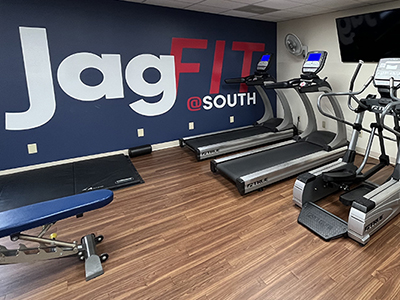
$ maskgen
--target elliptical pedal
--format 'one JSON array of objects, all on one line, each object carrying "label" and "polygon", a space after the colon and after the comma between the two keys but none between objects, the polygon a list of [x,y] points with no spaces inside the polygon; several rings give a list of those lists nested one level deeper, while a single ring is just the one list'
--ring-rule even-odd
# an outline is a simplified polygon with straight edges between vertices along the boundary
[{"label": "elliptical pedal", "polygon": [[368,193],[373,190],[377,187],[377,185],[367,182],[366,182],[361,185],[349,191],[342,194],[339,198],[340,202],[347,206],[348,206],[352,205],[353,201],[357,199],[361,198]]},{"label": "elliptical pedal", "polygon": [[304,226],[313,232],[326,241],[346,236],[347,234],[348,227],[346,222],[315,204],[311,202],[306,202],[308,203],[303,204],[301,211],[298,218],[298,223]]}]

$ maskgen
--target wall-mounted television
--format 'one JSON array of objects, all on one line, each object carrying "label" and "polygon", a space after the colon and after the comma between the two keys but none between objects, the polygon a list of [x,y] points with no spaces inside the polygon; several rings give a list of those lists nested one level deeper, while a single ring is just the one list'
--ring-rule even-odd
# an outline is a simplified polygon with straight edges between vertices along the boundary
[{"label": "wall-mounted television", "polygon": [[394,9],[390,10],[382,11],[339,18],[336,19],[336,25],[339,42],[341,58],[342,62],[357,62],[360,60],[367,62],[378,62],[380,58],[393,57],[400,57],[400,9]]}]

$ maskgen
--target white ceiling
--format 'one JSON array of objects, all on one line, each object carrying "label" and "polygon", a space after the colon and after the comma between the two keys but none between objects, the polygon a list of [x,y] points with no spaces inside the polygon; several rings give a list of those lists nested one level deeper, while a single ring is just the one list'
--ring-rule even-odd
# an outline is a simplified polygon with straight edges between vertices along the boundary
[{"label": "white ceiling", "polygon": [[225,15],[267,21],[278,22],[331,12],[389,2],[393,2],[393,0],[124,0],[124,1],[169,7]]}]

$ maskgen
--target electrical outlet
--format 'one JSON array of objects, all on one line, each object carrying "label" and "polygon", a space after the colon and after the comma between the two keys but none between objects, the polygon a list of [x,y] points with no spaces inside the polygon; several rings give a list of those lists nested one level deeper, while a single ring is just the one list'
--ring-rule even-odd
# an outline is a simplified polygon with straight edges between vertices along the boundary
[{"label": "electrical outlet", "polygon": [[230,116],[230,123],[234,123],[234,116]]},{"label": "electrical outlet", "polygon": [[194,128],[194,122],[189,122],[189,130],[193,130]]},{"label": "electrical outlet", "polygon": [[31,144],[29,144],[27,145],[28,153],[29,154],[34,154],[38,152],[37,148],[37,144],[35,143]]},{"label": "electrical outlet", "polygon": [[144,135],[144,129],[142,128],[138,129],[137,128],[137,133],[138,137],[143,137]]}]

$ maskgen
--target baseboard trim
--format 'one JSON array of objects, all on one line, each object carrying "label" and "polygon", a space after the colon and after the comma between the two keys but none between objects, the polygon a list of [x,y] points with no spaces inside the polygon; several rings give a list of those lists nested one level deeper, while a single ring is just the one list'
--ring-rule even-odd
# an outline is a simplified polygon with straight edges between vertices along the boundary
[{"label": "baseboard trim", "polygon": [[[23,167],[16,168],[0,171],[0,176],[3,175],[11,174],[26,171],[42,168],[60,165],[70,163],[103,157],[120,154],[128,155],[128,150],[120,150],[116,151],[98,154],[81,157],[74,158],[52,162],[51,162]],[[171,141],[152,145],[152,150],[155,151],[166,149],[179,146],[179,140]],[[379,159],[380,153],[371,150],[370,155],[372,158]],[[362,154],[364,153],[365,149],[357,147],[355,152]],[[393,165],[395,162],[395,157],[390,157],[390,161]]]},{"label": "baseboard trim", "polygon": [[[23,167],[21,167],[0,171],[0,176],[5,175],[17,173],[31,170],[60,165],[70,163],[103,157],[120,154],[128,155],[128,149],[124,150],[121,150],[104,153],[86,156],[68,159],[51,162],[39,164]],[[179,146],[179,140],[175,140],[177,141],[173,141],[157,144],[152,145],[152,150],[155,151],[169,148]]]}]

